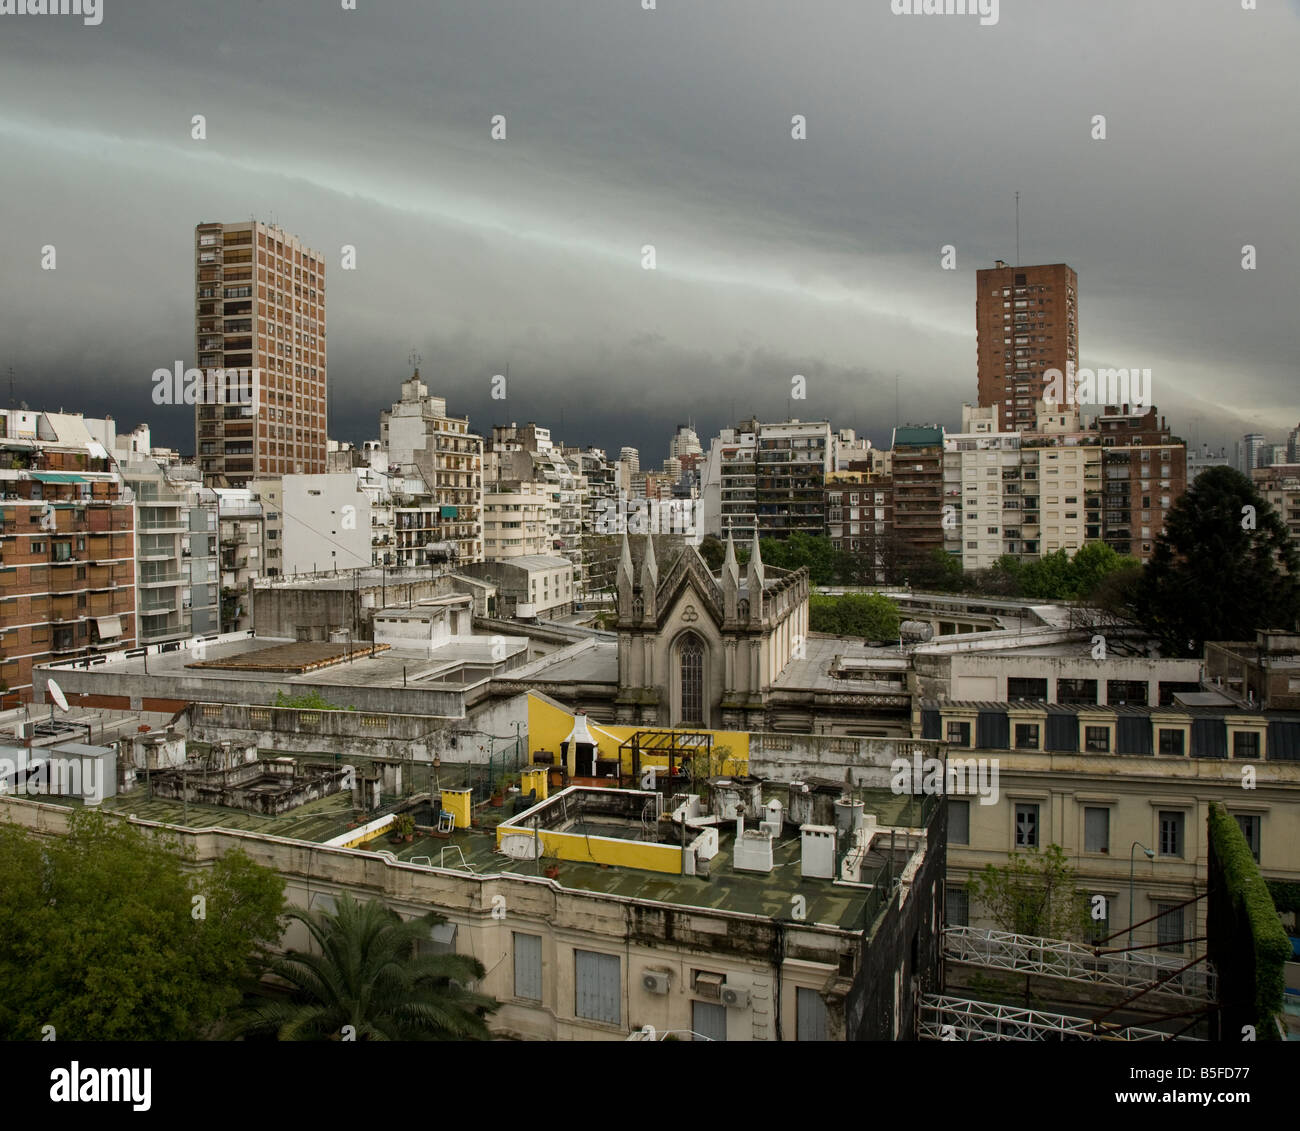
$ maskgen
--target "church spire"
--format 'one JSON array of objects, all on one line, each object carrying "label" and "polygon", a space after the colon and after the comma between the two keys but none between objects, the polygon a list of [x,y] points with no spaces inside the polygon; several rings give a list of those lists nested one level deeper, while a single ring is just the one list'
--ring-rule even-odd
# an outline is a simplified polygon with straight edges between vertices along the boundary
[{"label": "church spire", "polygon": [[735,589],[739,587],[739,571],[732,534],[729,525],[726,544],[724,561],[722,567],[722,580],[724,591],[729,587]]},{"label": "church spire", "polygon": [[625,619],[631,616],[634,582],[634,577],[630,547],[625,527],[622,534],[622,544],[620,561],[616,576],[617,598],[620,618]]},{"label": "church spire", "polygon": [[642,565],[641,582],[643,590],[650,594],[657,588],[658,580],[658,569],[653,544],[653,534],[646,534],[646,547]]},{"label": "church spire", "polygon": [[760,550],[760,541],[757,528],[755,528],[750,557],[747,570],[747,583],[750,590],[750,595],[751,606],[756,601],[763,588],[765,579],[765,573]]},{"label": "church spire", "polygon": [[645,537],[645,548],[641,572],[641,594],[644,616],[649,619],[653,619],[658,615],[657,592],[659,576],[653,545],[653,535],[648,533]]}]

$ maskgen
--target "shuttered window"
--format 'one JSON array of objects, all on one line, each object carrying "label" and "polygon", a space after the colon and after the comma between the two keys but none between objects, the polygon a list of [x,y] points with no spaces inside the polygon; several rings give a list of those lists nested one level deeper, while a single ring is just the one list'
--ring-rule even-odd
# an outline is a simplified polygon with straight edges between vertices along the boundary
[{"label": "shuttered window", "polygon": [[692,1020],[693,1040],[726,1041],[726,1008],[720,1004],[711,1002],[692,1001]]},{"label": "shuttered window", "polygon": [[801,1041],[828,1041],[828,1014],[825,1003],[819,994],[814,990],[798,987],[797,994],[796,1040]]},{"label": "shuttered window", "polygon": [[516,932],[513,934],[514,956],[514,997],[538,1001],[542,1000],[542,971],[541,936]]},{"label": "shuttered window", "polygon": [[621,1021],[620,999],[621,993],[620,960],[617,956],[579,950],[575,950],[576,995],[575,1012],[577,1017],[618,1025]]},{"label": "shuttered window", "polygon": [[1098,807],[1085,807],[1085,851],[1091,853],[1109,853],[1109,809]]}]

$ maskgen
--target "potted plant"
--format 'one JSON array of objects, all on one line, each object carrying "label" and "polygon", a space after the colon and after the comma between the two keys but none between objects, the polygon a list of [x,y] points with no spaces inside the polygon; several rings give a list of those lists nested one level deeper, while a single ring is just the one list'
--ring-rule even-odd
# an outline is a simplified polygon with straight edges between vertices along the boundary
[{"label": "potted plant", "polygon": [[512,780],[511,775],[504,772],[496,782],[491,800],[491,804],[495,807],[499,807],[503,804],[505,795],[512,785]]},{"label": "potted plant", "polygon": [[394,834],[392,838],[394,843],[401,842],[411,843],[414,838],[415,821],[412,815],[404,813],[396,816],[393,826]]}]

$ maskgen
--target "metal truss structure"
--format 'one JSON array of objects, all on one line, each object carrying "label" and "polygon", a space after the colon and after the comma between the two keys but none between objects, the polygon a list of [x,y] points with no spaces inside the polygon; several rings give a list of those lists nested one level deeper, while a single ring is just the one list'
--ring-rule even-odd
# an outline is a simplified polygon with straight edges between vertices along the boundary
[{"label": "metal truss structure", "polygon": [[1124,1041],[1165,1041],[1194,1039],[1146,1028],[1099,1023],[1093,1020],[1025,1008],[938,995],[924,995],[920,1001],[919,1037],[930,1040],[1073,1041],[1117,1040]]},{"label": "metal truss structure", "polygon": [[1191,1002],[1214,1001],[1217,987],[1216,973],[1202,960],[1187,961],[1142,950],[1111,952],[1096,950],[1071,942],[968,927],[950,927],[943,930],[945,959],[1024,974],[1040,974],[1079,982],[1174,994]]}]

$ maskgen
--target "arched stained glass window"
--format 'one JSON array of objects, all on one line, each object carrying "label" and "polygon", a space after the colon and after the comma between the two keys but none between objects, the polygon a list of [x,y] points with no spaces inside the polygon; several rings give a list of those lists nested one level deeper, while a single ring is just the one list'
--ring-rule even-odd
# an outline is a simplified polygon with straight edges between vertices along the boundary
[{"label": "arched stained glass window", "polygon": [[681,722],[688,725],[704,725],[703,701],[704,645],[700,638],[690,633],[683,640],[680,647],[681,697]]}]

